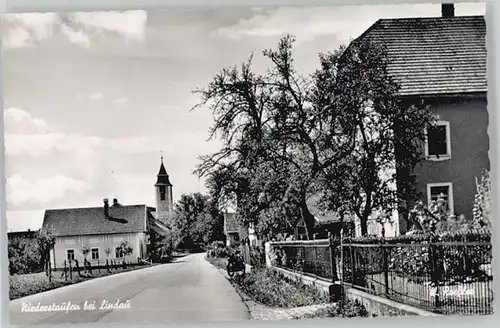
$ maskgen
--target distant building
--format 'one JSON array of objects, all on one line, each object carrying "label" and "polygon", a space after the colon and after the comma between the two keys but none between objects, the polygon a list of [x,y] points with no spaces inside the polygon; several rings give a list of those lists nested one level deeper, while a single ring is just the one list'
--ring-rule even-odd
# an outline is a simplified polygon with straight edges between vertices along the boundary
[{"label": "distant building", "polygon": [[251,225],[245,226],[237,213],[229,213],[225,212],[224,215],[224,234],[226,238],[226,246],[236,246],[242,244],[248,244],[251,246],[261,246],[260,241],[257,237],[254,227]]},{"label": "distant building", "polygon": [[[314,217],[314,222],[312,234],[315,239],[323,239],[333,235],[334,236],[340,236],[341,224],[340,215],[334,211],[321,210],[319,204],[321,203],[320,194],[310,195],[307,201],[308,209]],[[354,216],[344,215],[343,225],[344,231],[344,236],[353,235],[358,227],[355,223]],[[294,227],[294,239],[299,240],[303,240],[307,239],[307,234],[306,225],[303,219],[300,219]]]},{"label": "distant building", "polygon": [[27,229],[29,230],[21,231],[17,231],[9,232],[7,233],[8,241],[12,241],[18,239],[28,239],[35,238],[38,230],[33,230]]},{"label": "distant building", "polygon": [[51,253],[51,265],[56,268],[61,268],[66,260],[77,260],[82,264],[85,258],[81,251],[82,247],[88,247],[90,251],[87,256],[87,260],[92,264],[104,264],[106,259],[124,261],[124,256],[120,249],[120,245],[123,241],[127,241],[134,251],[126,260],[135,262],[139,259],[147,259],[149,255],[149,236],[153,233],[166,236],[170,229],[166,223],[171,212],[172,202],[172,186],[169,182],[162,160],[155,189],[157,196],[157,208],[140,205],[121,205],[115,197],[110,205],[108,199],[104,199],[102,206],[85,208],[51,209],[45,211],[42,230],[51,233],[55,238],[55,245]]},{"label": "distant building", "polygon": [[[424,101],[439,118],[437,127],[427,129],[427,140],[423,146],[425,161],[415,168],[416,183],[425,203],[429,203],[440,195],[446,199],[449,211],[457,215],[462,214],[471,219],[474,199],[476,191],[475,178],[480,177],[483,171],[490,168],[488,153],[489,149],[487,99],[486,50],[486,26],[484,16],[455,16],[453,4],[442,4],[442,17],[387,19],[381,19],[376,22],[354,42],[365,39],[382,44],[386,47],[388,58],[388,73],[401,87],[399,95],[407,106]],[[411,202],[407,202],[407,207],[400,208],[399,233],[405,233],[408,228],[405,220]],[[401,150],[396,151],[396,158]]]}]

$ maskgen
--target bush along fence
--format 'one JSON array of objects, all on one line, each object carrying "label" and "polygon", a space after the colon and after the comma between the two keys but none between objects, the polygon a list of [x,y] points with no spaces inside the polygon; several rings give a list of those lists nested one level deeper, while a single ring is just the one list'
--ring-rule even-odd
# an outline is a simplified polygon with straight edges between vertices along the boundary
[{"label": "bush along fence", "polygon": [[302,273],[342,284],[399,302],[444,315],[459,314],[465,315],[484,314],[492,314],[493,288],[491,231],[485,229],[440,234],[418,234],[389,238],[366,237],[360,238],[344,238],[341,246],[338,240],[331,239],[308,241],[280,242],[270,243],[269,258],[272,266]]},{"label": "bush along fence", "polygon": [[250,266],[254,267],[265,266],[265,251],[264,247],[256,246],[252,246],[248,243],[243,243],[237,246],[226,246],[224,242],[220,241],[212,242],[212,245],[208,247],[207,252],[207,256],[210,258],[227,258],[231,254],[238,250],[240,251],[245,263]]}]

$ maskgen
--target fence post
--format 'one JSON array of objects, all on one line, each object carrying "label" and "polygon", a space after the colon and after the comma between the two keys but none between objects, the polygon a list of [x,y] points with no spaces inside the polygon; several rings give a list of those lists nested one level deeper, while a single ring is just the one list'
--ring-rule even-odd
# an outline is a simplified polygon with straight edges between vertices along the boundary
[{"label": "fence post", "polygon": [[330,260],[331,268],[332,282],[334,282],[338,280],[337,268],[336,265],[337,265],[336,261],[335,246],[333,238],[332,237],[329,239],[330,253]]},{"label": "fence post", "polygon": [[48,274],[49,282],[53,281],[52,280],[52,275],[51,266],[50,255],[47,261],[48,267]]},{"label": "fence post", "polygon": [[385,242],[385,238],[384,241],[381,247],[382,247],[383,255],[383,264],[384,276],[385,294],[386,296],[389,295],[389,288],[388,261],[387,247],[384,247]]},{"label": "fence post", "polygon": [[351,284],[354,285],[355,285],[355,266],[354,253],[353,246],[351,245],[349,245],[349,248],[351,260],[351,280],[352,278]]},{"label": "fence post", "polygon": [[63,278],[64,276],[65,280],[67,280],[66,273],[66,260],[64,260],[63,269],[61,273],[60,278]]},{"label": "fence post", "polygon": [[271,246],[270,242],[265,242],[264,247],[265,251],[265,259],[266,267],[268,268],[272,267],[271,257]]},{"label": "fence post", "polygon": [[71,260],[68,260],[69,270],[69,280],[73,280],[73,269],[71,267]]}]

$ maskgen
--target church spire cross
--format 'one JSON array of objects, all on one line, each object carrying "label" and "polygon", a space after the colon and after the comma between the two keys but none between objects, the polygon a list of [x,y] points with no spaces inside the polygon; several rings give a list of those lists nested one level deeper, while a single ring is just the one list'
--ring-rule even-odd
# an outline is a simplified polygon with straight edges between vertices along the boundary
[{"label": "church spire cross", "polygon": [[162,165],[163,163],[163,149],[160,150],[161,160]]}]

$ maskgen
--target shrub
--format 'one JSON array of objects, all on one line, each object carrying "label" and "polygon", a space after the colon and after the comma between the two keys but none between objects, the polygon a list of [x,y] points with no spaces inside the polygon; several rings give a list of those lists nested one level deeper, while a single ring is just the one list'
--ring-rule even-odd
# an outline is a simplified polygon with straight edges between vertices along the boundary
[{"label": "shrub", "polygon": [[298,281],[288,281],[271,270],[264,268],[259,268],[248,274],[238,283],[237,287],[244,293],[256,302],[272,307],[282,307],[287,308],[311,305],[330,301],[327,296],[323,295],[313,287],[304,284]]},{"label": "shrub", "polygon": [[250,258],[250,265],[254,267],[260,267],[264,265],[265,265],[265,249],[261,247],[253,247],[252,249],[251,247]]},{"label": "shrub", "polygon": [[[405,244],[397,247],[389,247],[388,260],[388,269],[393,272],[399,272],[410,273],[415,281],[427,280],[431,277],[442,282],[452,283],[467,280],[481,280],[487,278],[480,266],[491,263],[491,231],[487,228],[454,231],[447,231],[440,233],[421,233],[383,239],[376,237],[345,238],[345,242],[361,244]],[[374,271],[383,263],[383,258],[380,252],[381,248],[375,246],[373,247],[356,248],[356,253],[360,268],[368,267]],[[462,246],[458,245],[446,245],[446,242],[482,242],[487,244]],[[347,266],[345,273],[346,277],[350,277],[350,270]],[[436,246],[435,243],[445,243]],[[414,246],[411,244],[419,244]]]},{"label": "shrub", "polygon": [[10,274],[20,274],[35,273],[42,270],[49,257],[49,252],[55,244],[55,238],[45,231],[38,230],[33,238],[26,237],[9,240],[8,245],[9,269]]},{"label": "shrub", "polygon": [[36,240],[28,238],[21,238],[13,240],[9,240],[8,245],[9,271],[11,275],[16,274],[20,274],[35,273],[41,271],[41,254]]},{"label": "shrub", "polygon": [[474,225],[478,227],[482,227],[491,228],[491,179],[489,171],[485,171],[480,180],[476,179],[477,192],[475,196],[473,211],[473,221]]},{"label": "shrub", "polygon": [[350,318],[355,317],[368,317],[369,315],[365,307],[359,301],[355,300],[356,301],[352,301],[340,302],[332,305],[321,309],[313,314],[306,314],[301,316],[297,316],[293,319],[319,318],[338,317]]}]

